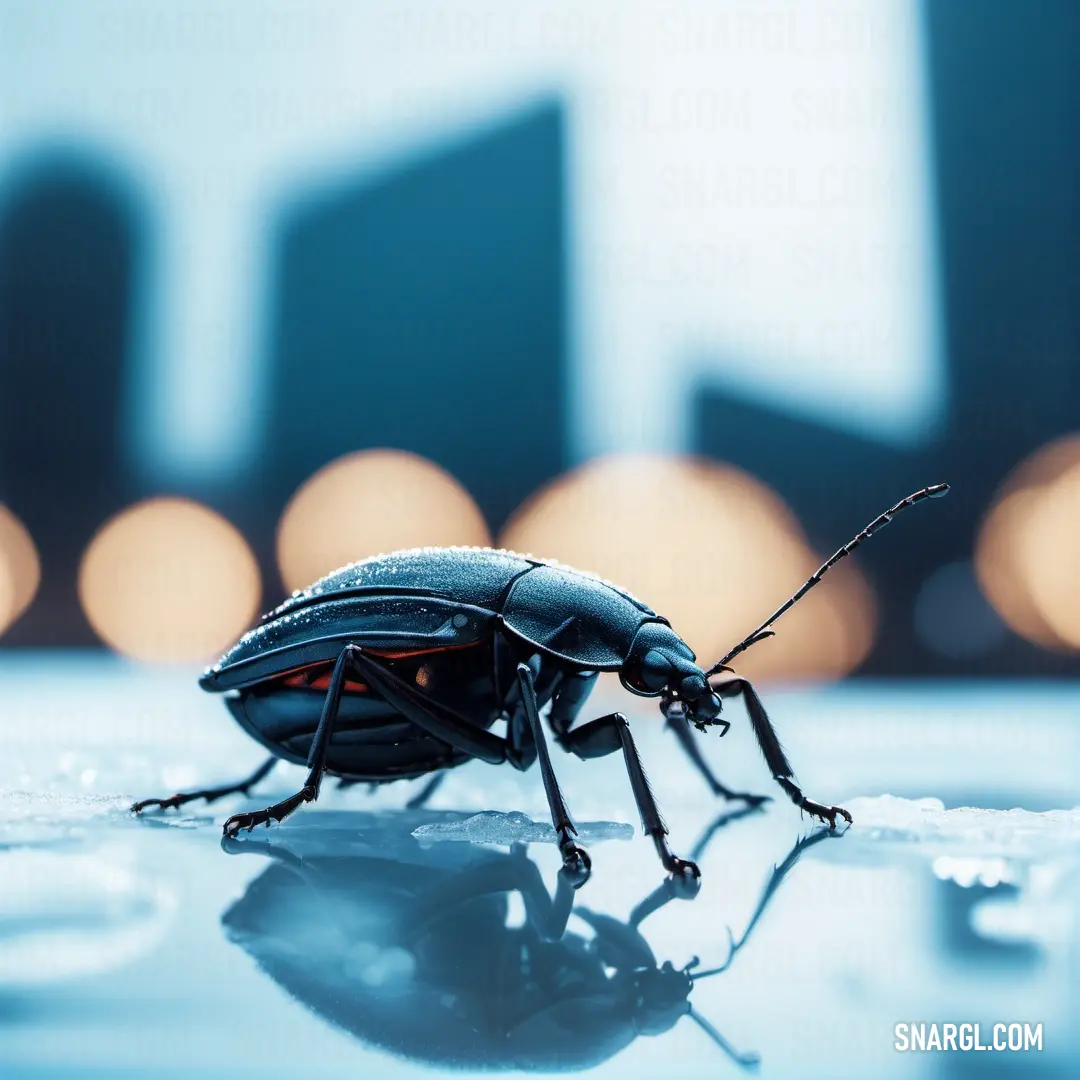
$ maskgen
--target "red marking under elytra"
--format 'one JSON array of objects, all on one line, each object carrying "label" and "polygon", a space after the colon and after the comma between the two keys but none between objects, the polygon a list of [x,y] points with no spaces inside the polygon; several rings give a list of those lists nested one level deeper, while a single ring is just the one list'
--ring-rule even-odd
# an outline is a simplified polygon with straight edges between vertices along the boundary
[{"label": "red marking under elytra", "polygon": [[[323,661],[290,670],[280,677],[280,681],[283,686],[328,690],[332,672],[333,664]],[[420,649],[396,651],[373,649],[365,649],[369,654],[387,659],[396,659],[475,647],[479,642],[471,642],[466,644],[447,645]],[[347,679],[343,688],[344,693],[368,693],[367,684],[352,681]]]},{"label": "red marking under elytra", "polygon": [[[328,690],[332,671],[328,669],[321,674],[314,677],[310,674],[314,668],[305,668],[287,676],[280,681],[286,686]],[[366,684],[354,682],[347,679],[344,684],[343,691],[349,693],[366,693],[368,689]]]}]

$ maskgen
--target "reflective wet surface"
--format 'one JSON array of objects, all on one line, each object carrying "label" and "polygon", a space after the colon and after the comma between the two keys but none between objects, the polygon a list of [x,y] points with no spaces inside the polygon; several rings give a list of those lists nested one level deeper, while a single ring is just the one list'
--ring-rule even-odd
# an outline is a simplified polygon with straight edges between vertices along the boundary
[{"label": "reflective wet surface", "polygon": [[[747,813],[714,801],[650,706],[607,687],[597,692],[596,712],[626,709],[679,853],[698,859],[704,880],[692,902],[671,897],[650,844],[641,835],[621,759],[554,759],[577,820],[594,823],[593,877],[578,893],[559,883],[557,849],[545,842],[522,844],[523,818],[546,821],[540,775],[475,764],[454,773],[423,812],[402,809],[414,786],[335,790],[282,825],[222,842],[223,819],[297,790],[303,770],[281,764],[254,794],[134,819],[125,808],[135,799],[237,778],[257,766],[261,754],[189,672],[149,673],[101,658],[9,657],[0,666],[0,1076],[402,1076],[444,1071],[590,1071],[597,1076],[738,1076],[755,1063],[765,1077],[1064,1077],[1077,1075],[1080,984],[1080,767],[1080,692],[1068,684],[854,684],[829,690],[769,692],[766,701],[807,793],[851,808],[856,825],[842,837],[823,833],[785,802]],[[897,1052],[895,1024],[978,1024],[985,1044],[997,1023],[1042,1024],[1043,1051]],[[727,738],[702,737],[709,760],[731,787],[776,794],[736,705]]]}]

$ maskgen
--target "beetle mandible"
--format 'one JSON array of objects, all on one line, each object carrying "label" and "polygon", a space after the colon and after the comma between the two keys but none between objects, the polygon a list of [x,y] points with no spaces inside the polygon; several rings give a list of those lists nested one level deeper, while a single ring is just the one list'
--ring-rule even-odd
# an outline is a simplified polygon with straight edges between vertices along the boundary
[{"label": "beetle mandible", "polygon": [[[625,716],[617,712],[575,727],[574,723],[600,672],[618,672],[623,686],[635,695],[657,697],[667,724],[715,794],[760,803],[764,798],[730,791],[713,776],[690,731],[731,726],[720,718],[722,696],[741,696],[771,775],[798,807],[835,828],[837,815],[850,822],[848,811],[805,797],[754,687],[728,665],[745,650],[773,633],[770,625],[819,582],[828,569],[908,506],[948,493],[947,483],[920,489],[879,516],[832,556],[766,621],[707,670],[697,664],[695,654],[664,618],[624,590],[600,578],[551,561],[491,548],[421,548],[381,555],[343,567],[287,599],[237,642],[199,681],[204,690],[223,693],[235,720],[274,755],[250,777],[226,787],[137,802],[132,808],[179,806],[191,800],[247,791],[282,758],[310,769],[301,791],[264,809],[232,815],[223,826],[227,835],[282,819],[317,797],[326,772],[350,782],[385,782],[435,775],[411,805],[421,805],[448,770],[474,758],[526,770],[538,761],[565,868],[579,886],[592,869],[588,853],[575,842],[576,829],[553,768],[539,713],[550,704],[547,721],[559,746],[585,760],[621,751],[645,832],[652,840],[666,871],[692,896],[700,880],[697,865],[674,854]],[[507,722],[504,736],[490,730],[500,718]],[[727,678],[715,685],[708,680],[722,672]]]}]

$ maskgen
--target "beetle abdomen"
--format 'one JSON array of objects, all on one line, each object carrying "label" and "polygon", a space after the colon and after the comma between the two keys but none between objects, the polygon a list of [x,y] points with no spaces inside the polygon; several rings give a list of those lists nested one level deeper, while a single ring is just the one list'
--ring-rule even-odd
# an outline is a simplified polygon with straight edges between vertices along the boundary
[{"label": "beetle abdomen", "polygon": [[[343,694],[327,759],[328,771],[336,775],[375,782],[417,777],[464,762],[468,757],[425,733],[393,710],[392,706],[371,694]],[[297,764],[305,765],[326,695],[316,689],[276,688],[242,692],[227,699],[230,711],[246,732],[276,755]]]},{"label": "beetle abdomen", "polygon": [[[418,776],[462,763],[468,756],[422,730],[357,677],[346,677],[326,764],[331,773],[356,779],[383,781]],[[333,660],[285,671],[241,691],[227,699],[233,715],[249,734],[277,755],[297,763],[305,763],[322,713]],[[370,650],[386,670],[481,729],[489,729],[501,711],[491,678],[492,654],[488,643],[480,642],[462,646],[435,648]]]}]

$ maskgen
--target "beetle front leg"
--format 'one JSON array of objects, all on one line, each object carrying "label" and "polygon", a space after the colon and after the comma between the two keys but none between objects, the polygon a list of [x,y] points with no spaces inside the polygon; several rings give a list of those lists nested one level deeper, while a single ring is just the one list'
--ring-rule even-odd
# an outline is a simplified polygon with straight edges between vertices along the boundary
[{"label": "beetle front leg", "polygon": [[271,821],[282,821],[305,802],[312,802],[317,800],[328,751],[339,709],[347,669],[350,664],[355,647],[350,645],[343,650],[335,663],[319,723],[308,756],[309,773],[302,789],[290,797],[262,810],[237,814],[230,817],[223,826],[223,835],[234,836],[243,829],[251,831],[259,824],[269,825]]},{"label": "beetle front leg", "polygon": [[709,786],[713,794],[730,801],[742,801],[750,808],[755,808],[771,800],[770,796],[733,791],[722,784],[712,771],[701,752],[697,739],[685,716],[671,710],[666,713],[666,723],[675,735],[681,747]]},{"label": "beetle front leg", "polygon": [[764,757],[776,781],[798,807],[818,819],[829,824],[830,829],[835,829],[837,816],[842,817],[850,824],[853,820],[849,812],[841,807],[826,805],[807,798],[793,780],[794,774],[769,718],[755,689],[749,681],[740,676],[711,684],[716,693],[723,697],[742,696],[756,737]]}]

